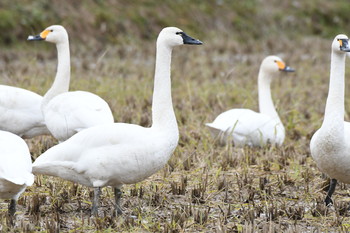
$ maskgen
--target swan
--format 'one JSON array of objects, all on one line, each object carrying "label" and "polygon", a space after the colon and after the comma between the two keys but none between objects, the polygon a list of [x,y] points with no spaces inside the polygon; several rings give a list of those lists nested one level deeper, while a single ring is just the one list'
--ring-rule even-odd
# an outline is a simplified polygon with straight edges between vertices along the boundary
[{"label": "swan", "polygon": [[285,130],[272,101],[270,87],[271,82],[279,71],[290,72],[295,70],[285,65],[281,58],[274,56],[267,56],[261,63],[260,69],[258,77],[259,105],[260,112],[256,112],[249,109],[232,109],[222,113],[211,123],[205,123],[209,128],[212,135],[217,138],[221,145],[225,145],[228,141],[232,141],[235,146],[242,146],[246,145],[254,147],[265,146],[266,144],[270,144],[279,146],[283,143],[285,136]]},{"label": "swan", "polygon": [[46,135],[50,134],[50,133],[45,124],[44,118],[40,108],[42,101],[43,97],[35,93],[25,89],[4,85],[0,85],[0,130],[7,131],[15,134],[25,139],[32,138],[36,136],[42,135]]},{"label": "swan", "polygon": [[0,199],[11,199],[9,206],[8,213],[11,217],[15,214],[16,210],[16,203],[21,193],[25,190],[27,186],[31,186],[34,182],[34,176],[32,173],[32,167],[31,156],[27,145],[23,139],[16,135],[12,133],[4,131],[0,131]]},{"label": "swan", "polygon": [[66,140],[76,133],[86,128],[97,125],[113,123],[114,121],[113,115],[107,103],[101,98],[93,93],[82,91],[75,91],[69,92],[70,72],[70,57],[68,33],[63,26],[57,25],[52,25],[38,35],[28,37],[28,41],[39,41],[43,40],[56,44],[58,56],[58,63],[56,76],[54,82],[43,98],[41,107],[44,117],[45,122],[49,130],[56,139],[61,142]]},{"label": "swan", "polygon": [[179,137],[178,127],[172,103],[170,71],[172,50],[176,46],[184,44],[202,44],[202,42],[192,38],[176,27],[167,27],[162,30],[157,38],[154,90],[152,104],[152,126],[147,128],[132,124],[118,123],[97,126],[86,129],[76,134],[66,141],[51,148],[38,157],[33,164],[33,173],[55,176],[87,186],[95,188],[92,214],[98,214],[100,187],[113,186],[115,194],[115,214],[122,214],[120,206],[121,190],[122,184],[132,184],[142,181],[162,168],[167,162],[177,146]]},{"label": "swan", "polygon": [[324,119],[320,129],[318,129],[312,137],[310,143],[310,148],[311,154],[317,165],[320,170],[328,175],[331,179],[328,192],[325,199],[325,203],[327,206],[333,203],[331,197],[334,192],[338,180],[345,183],[350,183],[350,123],[344,121],[344,86],[345,64],[346,53],[350,51],[349,40],[347,36],[339,33],[332,42],[330,78],[329,90],[325,110]]}]

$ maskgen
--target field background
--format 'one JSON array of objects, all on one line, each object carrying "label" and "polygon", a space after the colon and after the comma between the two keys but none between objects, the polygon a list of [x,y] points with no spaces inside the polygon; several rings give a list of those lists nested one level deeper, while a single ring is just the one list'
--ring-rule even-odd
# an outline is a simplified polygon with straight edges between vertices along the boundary
[{"label": "field background", "polygon": [[[172,95],[180,132],[179,146],[165,168],[141,183],[124,186],[122,205],[126,214],[122,217],[112,217],[113,203],[113,191],[109,188],[104,188],[101,218],[89,217],[92,190],[57,178],[39,176],[20,198],[15,226],[11,228],[7,214],[7,201],[0,202],[0,231],[25,232],[41,231],[52,232],[292,232],[350,231],[349,185],[339,184],[333,197],[335,204],[332,208],[325,208],[323,202],[328,179],[320,173],[310,155],[309,142],[312,135],[321,126],[329,82],[330,46],[333,39],[338,33],[350,33],[349,0],[327,1],[301,1],[253,0],[237,1],[163,0],[124,1],[102,0],[70,1],[66,0],[38,1],[1,0],[0,5],[0,83],[25,88],[43,95],[53,83],[57,62],[55,45],[43,42],[26,42],[29,34],[38,34],[48,26],[58,23],[66,27],[70,37],[71,59],[72,67],[71,90],[84,90],[94,92],[106,100],[111,106],[116,122],[125,122],[149,126],[151,122],[151,101],[153,85],[155,41],[160,30],[167,26],[177,26],[190,35],[203,41],[203,46],[183,46],[174,50],[172,64]],[[257,110],[257,75],[262,58],[273,54],[282,57],[288,65],[296,69],[296,73],[282,74],[272,85],[272,95],[286,129],[286,140],[281,148],[242,149],[217,146],[204,125],[226,109],[243,107]],[[56,143],[50,136],[27,140],[34,158]],[[349,100],[347,96],[345,105],[347,109],[345,119],[349,119]],[[350,89],[348,81],[346,90]]]}]

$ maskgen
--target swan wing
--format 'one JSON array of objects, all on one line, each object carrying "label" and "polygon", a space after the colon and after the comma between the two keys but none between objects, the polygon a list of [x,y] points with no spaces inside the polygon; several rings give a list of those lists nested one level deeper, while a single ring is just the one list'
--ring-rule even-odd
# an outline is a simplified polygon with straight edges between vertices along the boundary
[{"label": "swan wing", "polygon": [[265,144],[269,139],[271,143],[274,143],[274,138],[281,137],[283,132],[283,139],[284,137],[284,129],[280,122],[276,119],[273,119],[267,115],[255,112],[251,110],[247,109],[233,109],[225,112],[221,114],[211,123],[206,125],[213,129],[212,132],[220,132],[222,136],[226,139],[228,139],[228,137],[232,137],[232,139],[236,145],[242,145],[247,144],[252,146],[256,146]]},{"label": "swan wing", "polygon": [[88,92],[80,91],[73,92],[67,92],[57,96],[50,101],[45,109],[45,120],[48,127],[56,139],[63,141],[65,140],[77,132],[90,127],[102,124],[109,124],[114,122],[113,115],[107,103],[103,99],[96,95]]},{"label": "swan wing", "polygon": [[32,173],[32,165],[30,153],[26,143],[25,143],[23,139],[9,132],[4,131],[0,131],[0,179],[6,180],[18,185],[25,185],[29,186],[33,184],[34,180],[34,177]]},{"label": "swan wing", "polygon": [[0,129],[2,130],[11,132],[22,137],[28,138],[43,134],[49,134],[49,132],[45,125],[44,120],[41,109],[42,96],[30,91],[23,89],[4,85],[0,85]]},{"label": "swan wing", "polygon": [[151,128],[145,128],[135,125],[120,123],[106,125],[102,125],[86,129],[76,134],[66,141],[51,148],[36,159],[33,165],[33,172],[39,174],[45,174],[59,177],[88,186],[96,186],[117,185],[127,183],[134,183],[144,179],[158,170],[165,165],[177,144],[177,138],[169,139],[166,134],[159,133]]}]

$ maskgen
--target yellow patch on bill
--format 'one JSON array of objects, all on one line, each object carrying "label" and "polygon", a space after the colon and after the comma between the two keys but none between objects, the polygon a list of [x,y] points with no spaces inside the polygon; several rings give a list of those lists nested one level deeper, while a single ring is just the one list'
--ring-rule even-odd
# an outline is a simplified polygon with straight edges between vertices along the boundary
[{"label": "yellow patch on bill", "polygon": [[277,64],[280,70],[281,70],[285,69],[285,65],[286,66],[284,62],[280,61],[276,61]]},{"label": "yellow patch on bill", "polygon": [[49,30],[44,30],[44,31],[40,33],[40,37],[44,39],[45,39],[50,32]]},{"label": "yellow patch on bill", "polygon": [[339,41],[340,47],[344,46],[343,45],[343,42],[340,38],[338,41]]}]

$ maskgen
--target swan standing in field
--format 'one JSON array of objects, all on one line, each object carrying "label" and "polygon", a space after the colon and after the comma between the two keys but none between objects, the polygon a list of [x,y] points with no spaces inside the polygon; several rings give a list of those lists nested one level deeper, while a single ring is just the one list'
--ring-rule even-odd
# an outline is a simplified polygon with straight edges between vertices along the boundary
[{"label": "swan standing in field", "polygon": [[101,98],[93,93],[82,91],[78,91],[68,92],[70,80],[70,55],[68,34],[64,27],[56,24],[45,29],[43,32],[36,36],[28,36],[29,41],[44,40],[56,44],[58,56],[58,63],[56,76],[54,82],[49,90],[44,96],[41,107],[44,116],[45,122],[52,135],[61,142],[66,140],[76,133],[86,128],[102,124],[109,124],[114,122],[112,113],[107,103]]},{"label": "swan standing in field", "polygon": [[157,40],[155,74],[154,89],[152,105],[152,126],[147,128],[131,124],[119,123],[97,126],[81,131],[66,141],[51,148],[37,158],[33,165],[33,174],[42,174],[60,177],[95,189],[92,213],[97,214],[99,201],[100,187],[110,186],[114,188],[116,204],[115,208],[117,215],[122,213],[119,202],[121,195],[120,189],[123,184],[132,184],[142,181],[162,168],[167,162],[178,144],[179,135],[177,123],[172,103],[170,71],[172,50],[176,46],[184,44],[203,44],[199,40],[193,39],[176,27],[166,27],[160,33]]},{"label": "swan standing in field", "polygon": [[246,145],[251,146],[265,146],[266,144],[270,144],[279,146],[283,143],[285,136],[285,130],[272,101],[270,87],[271,82],[280,71],[291,72],[295,70],[285,65],[285,64],[278,56],[267,56],[262,62],[258,76],[259,104],[260,113],[247,109],[232,109],[222,113],[211,123],[206,124],[209,128],[212,134],[219,140],[220,144],[224,145],[231,140],[235,146],[242,146]]},{"label": "swan standing in field", "polygon": [[16,211],[16,203],[20,195],[25,189],[27,186],[31,186],[34,181],[34,176],[32,173],[32,167],[31,156],[27,145],[23,139],[16,135],[9,132],[4,131],[0,131],[0,199],[11,199],[9,206],[8,212],[10,216],[14,215]]},{"label": "swan standing in field", "polygon": [[0,85],[0,130],[8,131],[17,135],[23,138],[30,138],[41,135],[46,135],[50,133],[45,124],[42,112],[40,107],[42,102],[43,97],[33,92],[20,88],[4,85]]},{"label": "swan standing in field", "polygon": [[350,51],[348,36],[340,34],[335,37],[332,44],[330,79],[329,90],[326,105],[324,119],[321,128],[316,131],[311,140],[310,145],[311,154],[317,165],[320,170],[328,175],[331,179],[328,192],[324,203],[328,206],[328,205],[333,203],[331,197],[334,191],[338,180],[345,183],[350,183],[350,123],[344,121],[344,89],[345,63],[346,53]]}]

